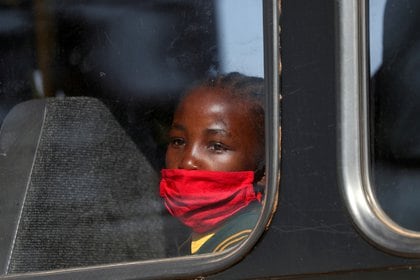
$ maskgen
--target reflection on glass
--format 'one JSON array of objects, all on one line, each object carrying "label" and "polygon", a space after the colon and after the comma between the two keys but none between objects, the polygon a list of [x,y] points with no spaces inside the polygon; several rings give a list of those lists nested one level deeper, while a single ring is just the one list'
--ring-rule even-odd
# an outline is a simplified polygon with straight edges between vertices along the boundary
[{"label": "reflection on glass", "polygon": [[264,141],[262,0],[194,1],[189,0],[101,1],[33,1],[7,1],[0,5],[0,125],[0,182],[0,275],[161,258],[223,251],[244,241],[254,226],[259,215],[264,188]]},{"label": "reflection on glass", "polygon": [[420,2],[409,0],[402,1],[396,0],[370,0],[369,4],[370,16],[370,50],[371,84],[370,92],[371,126],[374,183],[377,196],[385,212],[395,221],[405,228],[416,230],[420,230],[420,100]]}]

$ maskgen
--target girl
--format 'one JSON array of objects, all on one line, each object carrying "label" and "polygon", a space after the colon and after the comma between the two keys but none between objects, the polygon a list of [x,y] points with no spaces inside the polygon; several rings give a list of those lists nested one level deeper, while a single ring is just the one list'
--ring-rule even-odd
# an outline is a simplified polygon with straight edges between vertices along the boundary
[{"label": "girl", "polygon": [[177,107],[169,133],[170,142],[166,154],[166,169],[162,170],[162,179],[160,185],[160,194],[164,199],[166,207],[171,214],[192,229],[191,242],[191,254],[219,252],[237,245],[247,237],[255,225],[259,215],[264,181],[264,131],[263,78],[250,77],[237,73],[231,73],[211,79],[187,92]]}]

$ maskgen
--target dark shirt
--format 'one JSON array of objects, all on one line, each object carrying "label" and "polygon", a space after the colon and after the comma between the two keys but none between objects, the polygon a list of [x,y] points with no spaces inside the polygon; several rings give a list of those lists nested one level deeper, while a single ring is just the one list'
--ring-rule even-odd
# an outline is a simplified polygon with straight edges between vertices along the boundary
[{"label": "dark shirt", "polygon": [[259,217],[261,210],[261,204],[258,202],[253,202],[245,208],[239,212],[225,222],[219,228],[214,231],[214,235],[210,239],[205,242],[195,254],[212,253],[221,252],[225,250],[233,247],[239,244],[247,238],[255,226]]}]

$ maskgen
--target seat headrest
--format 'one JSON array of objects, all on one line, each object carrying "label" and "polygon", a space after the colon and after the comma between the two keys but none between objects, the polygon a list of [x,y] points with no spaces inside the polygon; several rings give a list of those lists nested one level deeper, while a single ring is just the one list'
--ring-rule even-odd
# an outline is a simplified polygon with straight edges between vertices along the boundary
[{"label": "seat headrest", "polygon": [[[41,126],[36,127],[38,137],[31,137],[32,145],[36,147],[32,157],[25,155],[2,159],[1,165],[16,166],[15,160],[33,163],[25,178],[25,186],[20,186],[18,190],[26,192],[15,195],[24,200],[15,218],[17,227],[6,273],[34,271],[158,258],[165,257],[165,242],[163,234],[162,207],[157,192],[159,177],[148,161],[139,151],[136,145],[125,132],[104,104],[97,99],[84,97],[60,99],[46,99],[38,116],[42,116]],[[20,142],[20,137],[15,138],[28,127],[14,125],[16,130],[14,140]],[[13,115],[19,115],[26,105],[13,111]],[[9,170],[9,176],[13,176],[13,170]],[[4,137],[2,130],[0,140]]]}]

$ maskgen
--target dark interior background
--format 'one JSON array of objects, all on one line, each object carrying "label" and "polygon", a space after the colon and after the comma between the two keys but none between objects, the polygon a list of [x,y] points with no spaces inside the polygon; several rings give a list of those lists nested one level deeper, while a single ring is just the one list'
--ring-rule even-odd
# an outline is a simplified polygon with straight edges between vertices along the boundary
[{"label": "dark interior background", "polygon": [[169,121],[177,98],[187,85],[206,76],[209,72],[218,70],[218,53],[214,15],[215,9],[213,1],[196,0],[192,1],[181,0],[135,1],[24,1],[5,1],[0,7],[0,124],[11,107],[18,103],[33,98],[71,96],[89,96],[101,99],[109,108],[158,170],[162,164],[163,130]]},{"label": "dark interior background", "polygon": [[[383,48],[382,63],[378,70],[370,79],[371,133],[372,166],[375,190],[382,207],[391,218],[404,227],[416,231],[420,230],[420,209],[418,201],[420,194],[420,124],[419,120],[420,96],[420,16],[420,2],[411,0],[386,0],[383,22],[383,35],[380,42],[372,42],[372,45],[381,44]],[[371,47],[371,53],[378,51]]]}]

